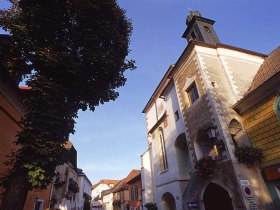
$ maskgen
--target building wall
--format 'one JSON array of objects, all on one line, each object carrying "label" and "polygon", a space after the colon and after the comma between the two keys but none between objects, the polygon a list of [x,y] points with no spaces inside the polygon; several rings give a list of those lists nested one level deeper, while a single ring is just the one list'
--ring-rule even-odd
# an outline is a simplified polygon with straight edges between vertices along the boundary
[{"label": "building wall", "polygon": [[[272,198],[268,197],[267,193],[264,189],[259,189],[266,192],[260,194],[261,199],[266,198],[266,201],[269,202],[272,200],[276,209],[280,209],[280,195],[278,189],[280,185],[280,177],[277,173],[277,169],[280,165],[279,138],[280,140],[280,122],[277,117],[274,111],[274,103],[278,95],[275,93],[256,104],[244,113],[242,115],[244,126],[247,132],[252,146],[256,148],[260,148],[263,152],[264,158],[261,164],[261,167],[264,168],[263,174],[264,180],[266,184],[271,197]],[[265,171],[269,172],[266,178]]]},{"label": "building wall", "polygon": [[85,193],[90,196],[91,196],[91,184],[84,176],[80,176],[79,175],[78,180],[79,190],[80,188],[78,195],[78,200],[80,208],[81,209],[83,209],[84,205],[85,198],[84,197],[84,193]]},{"label": "building wall", "polygon": [[[186,169],[188,166],[188,161],[177,154],[178,152],[178,147],[174,147],[180,135],[184,135],[185,131],[182,116],[180,111],[178,99],[174,84],[171,80],[162,93],[162,97],[154,101],[150,109],[146,112],[147,126],[147,130],[153,129],[148,135],[149,150],[142,156],[142,162],[144,165],[142,169],[142,174],[144,181],[143,190],[143,203],[152,202],[157,202],[157,205],[160,206],[162,197],[165,193],[170,192],[174,198],[178,195],[182,195],[190,176],[190,174],[185,170],[183,174],[180,168],[183,164]],[[168,166],[167,170],[162,171],[160,161],[160,150],[161,150],[159,134],[159,128],[163,129],[167,161]],[[176,209],[182,209],[182,196],[177,196],[178,208]],[[186,146],[184,153],[186,158],[188,155],[188,150]],[[165,117],[161,120],[161,119],[165,112]],[[156,128],[152,127],[156,124]],[[183,145],[185,140],[183,139]],[[146,184],[151,183],[153,184]]]},{"label": "building wall", "polygon": [[[129,183],[128,186],[129,196],[130,194],[129,201],[129,206],[131,210],[141,210],[142,191],[142,186],[141,179],[140,177],[137,181]],[[134,187],[137,186],[138,192],[138,197],[133,196],[133,199],[131,195],[133,192],[134,194]]]},{"label": "building wall", "polygon": [[[56,208],[62,208],[68,206],[76,207],[80,206],[79,201],[79,193],[75,193],[71,192],[71,194],[68,189],[69,181],[71,179],[72,179],[76,182],[78,182],[78,176],[75,169],[72,166],[65,163],[66,164],[56,167],[56,172],[59,172],[60,174],[60,179],[61,181],[65,181],[65,184],[64,185],[60,187],[55,187],[55,185],[52,189],[51,195],[51,199],[55,199],[56,201],[55,209]],[[68,193],[73,199],[70,200],[65,197],[65,193]]]},{"label": "building wall", "polygon": [[151,162],[151,154],[150,156],[151,149],[149,148],[141,157],[141,165],[142,163],[141,171],[142,189],[142,199],[144,204],[147,203],[153,202],[154,200],[154,185],[153,178],[152,174],[153,174]]},{"label": "building wall", "polygon": [[[18,91],[17,87],[12,85],[8,83],[0,83],[0,134],[1,138],[0,145],[0,171],[3,172],[7,170],[7,166],[3,163],[8,160],[7,157],[12,151],[15,152],[19,147],[13,143],[16,139],[16,135],[21,129],[20,122],[19,124],[21,118],[23,114],[23,108],[22,99]],[[43,208],[46,209],[49,205],[51,186],[48,186],[46,190],[33,190],[28,193],[24,207],[25,210],[33,209],[36,199],[43,201]],[[0,206],[2,199],[2,194],[3,190],[0,188]]]},{"label": "building wall", "polygon": [[128,203],[129,199],[129,191],[127,190],[124,190],[116,192],[113,194],[113,200],[116,201],[120,201],[120,206],[118,205],[113,205],[113,209],[116,210],[127,210]]},{"label": "building wall", "polygon": [[49,202],[51,198],[50,198],[52,186],[50,185],[44,190],[35,190],[29,191],[26,201],[25,200],[24,210],[33,210],[36,200],[44,201],[43,202],[43,209],[47,209],[48,208],[50,203]]},{"label": "building wall", "polygon": [[279,148],[280,144],[280,121],[278,120],[273,108],[274,102],[277,97],[276,94],[267,98],[254,106],[247,111],[242,115],[244,122],[244,126],[247,132],[251,142],[252,146],[258,148],[262,149],[264,157],[262,164],[264,166],[280,162],[280,152]]},{"label": "building wall", "polygon": [[109,193],[109,194],[103,196],[103,201],[102,199],[103,205],[103,209],[106,210],[113,210],[113,193]]},{"label": "building wall", "polygon": [[[22,105],[21,98],[18,93],[16,87],[12,86],[11,84],[5,83],[0,82],[0,139],[1,137],[0,146],[0,172],[4,172],[9,168],[3,163],[8,160],[6,155],[10,155],[12,151],[16,151],[18,147],[13,143],[16,139],[17,132],[21,130],[19,122],[22,115],[23,106]],[[2,193],[4,189],[0,188],[0,206],[2,201]]]},{"label": "building wall", "polygon": [[96,198],[98,195],[101,195],[101,193],[103,190],[107,190],[110,189],[108,185],[106,184],[100,184],[95,188],[91,191],[91,192],[92,199]]}]

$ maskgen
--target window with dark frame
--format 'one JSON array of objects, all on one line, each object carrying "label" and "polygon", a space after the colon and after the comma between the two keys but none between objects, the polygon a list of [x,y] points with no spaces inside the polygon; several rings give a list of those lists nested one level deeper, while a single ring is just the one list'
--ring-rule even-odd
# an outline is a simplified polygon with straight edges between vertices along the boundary
[{"label": "window with dark frame", "polygon": [[194,41],[196,39],[196,35],[194,31],[192,31],[191,33],[191,37]]},{"label": "window with dark frame", "polygon": [[196,86],[195,81],[187,90],[188,97],[191,105],[192,104],[199,98],[199,96],[198,91]]},{"label": "window with dark frame", "polygon": [[138,186],[136,185],[135,184],[134,189],[135,199],[138,199]]},{"label": "window with dark frame", "polygon": [[277,192],[278,199],[280,199],[280,186],[275,186],[276,194]]},{"label": "window with dark frame", "polygon": [[209,27],[205,26],[204,25],[204,30],[209,33],[211,33],[211,31]]},{"label": "window with dark frame", "polygon": [[130,196],[131,200],[134,200],[134,190],[132,186],[131,189],[130,194],[131,192]]},{"label": "window with dark frame", "polygon": [[175,116],[175,120],[176,122],[179,118],[179,114],[178,109],[177,112],[176,110],[174,114]]}]

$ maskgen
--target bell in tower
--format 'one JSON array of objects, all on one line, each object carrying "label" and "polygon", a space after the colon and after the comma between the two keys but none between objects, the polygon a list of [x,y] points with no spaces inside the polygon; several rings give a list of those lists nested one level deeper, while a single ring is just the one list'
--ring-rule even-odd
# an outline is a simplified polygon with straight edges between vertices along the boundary
[{"label": "bell in tower", "polygon": [[187,28],[184,33],[182,37],[187,39],[188,42],[192,41],[190,40],[195,40],[215,45],[220,42],[216,33],[212,25],[216,22],[215,21],[202,17],[199,11],[190,11],[187,17],[186,22]]}]

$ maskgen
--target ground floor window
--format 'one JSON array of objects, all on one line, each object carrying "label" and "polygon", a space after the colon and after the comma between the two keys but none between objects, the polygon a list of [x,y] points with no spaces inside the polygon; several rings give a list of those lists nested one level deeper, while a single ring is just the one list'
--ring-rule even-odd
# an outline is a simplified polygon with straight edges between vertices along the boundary
[{"label": "ground floor window", "polygon": [[275,189],[277,193],[279,200],[280,198],[280,186],[275,186]]},{"label": "ground floor window", "polygon": [[43,210],[43,203],[44,201],[40,199],[36,199],[34,203],[34,210]]}]

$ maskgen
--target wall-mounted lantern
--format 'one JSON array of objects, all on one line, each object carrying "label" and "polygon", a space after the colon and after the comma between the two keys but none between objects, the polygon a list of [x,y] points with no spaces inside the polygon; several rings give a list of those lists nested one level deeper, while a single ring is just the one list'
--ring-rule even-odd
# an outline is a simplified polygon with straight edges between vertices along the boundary
[{"label": "wall-mounted lantern", "polygon": [[216,156],[223,155],[223,152],[225,149],[224,141],[222,139],[218,139],[217,136],[217,127],[215,126],[211,126],[206,130],[207,132],[207,134],[210,140],[211,139],[213,141],[214,147],[215,152]]},{"label": "wall-mounted lantern", "polygon": [[216,127],[212,126],[210,126],[207,130],[207,134],[210,140],[211,139],[215,139],[216,137]]}]

